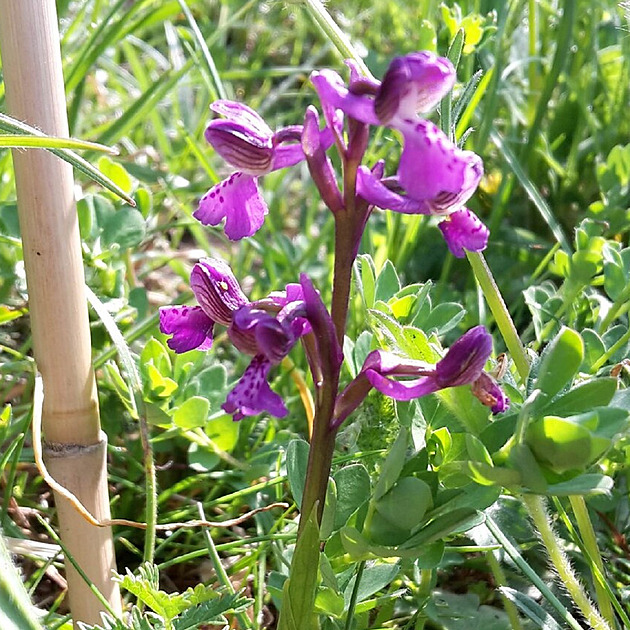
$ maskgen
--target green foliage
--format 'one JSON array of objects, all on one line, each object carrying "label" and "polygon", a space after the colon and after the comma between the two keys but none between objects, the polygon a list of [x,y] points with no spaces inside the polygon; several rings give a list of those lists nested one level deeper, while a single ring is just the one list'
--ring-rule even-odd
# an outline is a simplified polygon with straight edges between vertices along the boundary
[{"label": "green foliage", "polygon": [[139,567],[137,576],[133,574],[127,569],[126,575],[116,575],[116,579],[124,589],[136,597],[140,603],[151,611],[142,613],[142,607],[134,606],[131,611],[129,624],[105,614],[104,626],[79,624],[85,630],[194,630],[203,625],[228,623],[226,616],[242,612],[251,602],[239,594],[225,594],[200,584],[181,593],[169,594],[159,589],[159,573],[156,565],[144,564]]},{"label": "green foliage", "polygon": [[[332,0],[325,5],[378,78],[392,56],[424,48],[459,57],[457,85],[433,120],[484,159],[485,179],[470,205],[492,229],[487,259],[534,364],[528,383],[520,382],[510,363],[503,381],[513,403],[509,413],[494,417],[462,386],[419,401],[396,404],[373,392],[340,433],[322,530],[309,533],[316,545],[325,538],[316,581],[309,593],[289,593],[295,627],[304,628],[298,614],[313,600],[325,630],[343,629],[355,585],[358,591],[353,627],[509,628],[486,579],[486,565],[479,552],[496,541],[477,542],[482,511],[502,493],[531,492],[558,497],[582,494],[607,520],[594,519],[612,587],[623,594],[630,582],[611,531],[627,532],[628,410],[628,358],[630,127],[627,111],[630,81],[628,24],[616,2],[584,3],[572,14],[565,3],[381,2]],[[324,254],[334,229],[303,169],[271,174],[260,180],[271,209],[265,225],[246,247],[227,242],[219,228],[203,228],[190,217],[201,195],[223,175],[223,163],[202,138],[210,101],[224,95],[254,106],[273,127],[297,123],[314,95],[306,77],[314,67],[344,71],[335,47],[315,28],[301,2],[267,3],[232,0],[174,2],[74,2],[57,1],[72,135],[117,147],[119,155],[99,159],[93,151],[75,157],[79,221],[87,283],[119,326],[141,378],[139,397],[99,318],[92,319],[92,339],[104,430],[109,434],[110,482],[115,515],[135,519],[145,502],[137,422],[139,412],[147,415],[158,466],[160,522],[169,523],[198,517],[196,502],[222,520],[275,500],[300,502],[306,463],[306,416],[288,368],[278,368],[273,387],[286,398],[290,413],[286,419],[248,418],[236,424],[220,408],[246,360],[233,354],[219,326],[212,352],[174,356],[157,329],[157,306],[176,301],[195,261],[206,254],[227,259],[253,299],[296,280],[297,270],[310,274],[327,304],[331,287],[330,261]],[[355,270],[342,385],[358,373],[368,352],[381,347],[434,365],[458,333],[481,322],[494,326],[466,262],[452,259],[441,240],[433,217],[373,212]],[[0,151],[0,324],[2,523],[8,535],[23,537],[7,508],[15,503],[53,518],[26,442],[33,374],[26,285],[9,152]],[[175,592],[161,592],[153,569],[120,578],[147,608],[132,607],[128,622],[104,620],[104,629],[194,628],[228,618],[248,604],[241,596],[213,596],[209,585],[187,590],[186,578],[203,566],[204,538],[197,530],[178,530],[158,538],[156,556]],[[235,584],[248,574],[256,620],[272,615],[283,580],[295,533],[294,513],[262,513],[234,528],[211,530]],[[525,594],[531,581],[543,592],[550,578],[528,531],[517,539],[518,554],[538,569],[524,583],[508,563],[506,594],[535,627],[574,626]],[[137,566],[143,535],[124,527],[116,530],[119,566]],[[37,556],[23,576],[33,598],[48,597],[45,561]],[[396,133],[384,129],[369,152],[370,164],[400,154]],[[53,629],[63,622],[55,601],[43,624]],[[523,524],[515,509],[501,525],[510,534]],[[295,352],[295,374],[307,372],[305,360]],[[119,199],[123,194],[137,203],[136,210]],[[579,569],[583,566],[575,541],[571,540]],[[466,594],[445,592],[458,584]]]}]

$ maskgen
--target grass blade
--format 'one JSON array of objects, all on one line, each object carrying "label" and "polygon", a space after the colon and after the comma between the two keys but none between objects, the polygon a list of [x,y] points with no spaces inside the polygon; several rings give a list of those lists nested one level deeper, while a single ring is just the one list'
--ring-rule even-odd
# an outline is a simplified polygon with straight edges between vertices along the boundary
[{"label": "grass blade", "polygon": [[552,211],[532,181],[526,173],[517,157],[508,146],[505,142],[503,137],[494,129],[491,129],[490,134],[492,140],[504,157],[514,174],[517,178],[534,204],[542,218],[545,222],[564,251],[570,254],[572,253],[572,249],[568,239],[562,227],[555,217]]},{"label": "grass blade", "polygon": [[558,599],[535,571],[525,560],[518,549],[503,533],[497,524],[487,513],[485,523],[492,534],[501,545],[507,554],[534,585],[538,588],[541,593],[560,615],[563,620],[574,630],[584,630],[577,621]]}]

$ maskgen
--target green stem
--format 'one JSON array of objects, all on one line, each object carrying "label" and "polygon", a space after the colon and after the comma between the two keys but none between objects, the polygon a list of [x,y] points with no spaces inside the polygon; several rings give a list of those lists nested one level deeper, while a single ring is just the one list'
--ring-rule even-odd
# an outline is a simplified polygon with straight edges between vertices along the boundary
[{"label": "green stem", "polygon": [[598,371],[608,360],[612,356],[630,340],[630,328],[626,333],[605,352],[603,353],[597,361],[595,361],[591,367],[591,372],[594,373]]},{"label": "green stem", "polygon": [[354,584],[348,609],[344,630],[351,630],[355,610],[359,591],[360,584],[365,567],[367,561],[361,561],[358,566]]},{"label": "green stem", "polygon": [[522,556],[519,550],[512,541],[505,536],[498,524],[493,521],[490,515],[486,515],[486,519],[485,523],[488,529],[504,549],[507,554],[521,571],[541,593],[559,615],[564,622],[573,630],[583,630],[583,628],[553,593],[549,587],[527,562]]},{"label": "green stem", "polygon": [[620,317],[630,309],[630,302],[627,301],[630,296],[630,285],[627,285],[620,296],[614,302],[612,306],[606,315],[600,326],[600,332],[605,333],[608,328],[616,318]]},{"label": "green stem", "polygon": [[582,585],[575,574],[566,555],[561,548],[561,543],[549,521],[549,517],[543,497],[538,495],[520,495],[522,500],[539,533],[551,561],[557,572],[561,582],[566,588],[574,602],[581,611],[585,618],[594,630],[611,630],[611,628],[601,615],[595,606],[589,599]]},{"label": "green stem", "polygon": [[[568,497],[586,550],[592,561],[599,570],[602,576],[604,575],[604,566],[597,542],[595,532],[588,511],[585,500],[583,496],[576,495]],[[597,575],[593,575],[597,601],[603,616],[611,627],[615,627],[615,617],[612,603],[605,588],[600,582]]]},{"label": "green stem", "polygon": [[[236,591],[226,572],[211,535],[209,529],[204,527],[203,532],[209,556],[219,582],[230,594],[234,594]],[[253,627],[249,619],[245,613],[241,612],[236,614],[240,627],[244,629],[249,629]],[[204,509],[202,503],[197,502],[198,513],[201,520],[206,520]]]},{"label": "green stem", "polygon": [[141,444],[143,452],[143,462],[145,473],[145,488],[146,496],[145,517],[146,527],[144,544],[143,557],[144,562],[153,562],[156,539],[157,509],[157,489],[155,463],[154,459],[152,446],[150,441],[148,424],[144,412],[139,415],[139,423]]},{"label": "green stem", "polygon": [[[497,586],[508,586],[507,578],[499,562],[492,551],[487,551],[485,555],[488,564],[492,573]],[[514,630],[522,630],[522,626],[517,608],[513,602],[503,595],[501,597],[505,611],[510,621],[511,628]]]},{"label": "green stem", "polygon": [[528,70],[529,94],[529,114],[533,116],[537,100],[538,83],[537,76],[536,59],[535,61],[538,30],[537,25],[537,4],[536,0],[528,0],[528,31],[529,35],[528,48],[529,57]]},{"label": "green stem", "polygon": [[492,312],[502,336],[515,364],[522,381],[525,382],[529,373],[529,359],[504,301],[492,274],[482,254],[477,252],[466,252],[474,274],[484,294],[486,300]]},{"label": "green stem", "polygon": [[356,51],[352,45],[348,37],[335,22],[330,14],[320,0],[304,0],[305,7],[312,18],[337,49],[344,59],[352,59],[358,66],[364,75],[368,77],[372,76],[364,61]]},{"label": "green stem", "polygon": [[543,341],[550,336],[555,327],[560,325],[559,322],[560,318],[564,315],[567,310],[575,301],[582,291],[584,287],[574,287],[569,290],[567,290],[563,298],[563,302],[553,315],[550,321],[549,320],[542,330],[538,339],[532,344],[534,349],[538,350],[542,344]]}]

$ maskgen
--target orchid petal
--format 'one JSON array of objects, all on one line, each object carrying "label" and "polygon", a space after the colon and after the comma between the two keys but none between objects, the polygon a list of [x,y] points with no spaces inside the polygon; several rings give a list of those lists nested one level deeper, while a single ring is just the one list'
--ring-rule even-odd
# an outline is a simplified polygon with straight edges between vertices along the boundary
[{"label": "orchid petal", "polygon": [[239,284],[228,265],[219,259],[205,258],[198,262],[193,268],[191,275],[191,288],[201,308],[209,318],[224,325],[229,325],[236,310],[249,302],[243,293]]},{"label": "orchid petal", "polygon": [[406,381],[398,381],[385,377],[373,370],[366,370],[365,374],[370,384],[379,391],[390,398],[401,401],[409,401],[435,392],[441,389],[435,378],[431,375],[420,377],[422,378]]},{"label": "orchid petal", "polygon": [[431,214],[448,214],[458,209],[469,199],[476,189],[483,174],[483,165],[480,157],[473,152],[461,150],[448,140],[447,136],[431,122],[424,120],[408,121],[399,127],[403,134],[405,140],[397,174],[400,184],[410,198],[427,202],[431,207]]},{"label": "orchid petal", "polygon": [[399,194],[386,187],[374,174],[371,170],[362,165],[358,168],[357,175],[357,193],[369,203],[383,209],[388,209],[407,214],[429,214],[431,209],[427,202],[422,199],[418,200],[405,196]]},{"label": "orchid petal", "polygon": [[440,57],[429,51],[421,51],[392,59],[375,99],[375,111],[381,123],[395,126],[396,119],[414,119],[417,113],[426,113],[433,109],[452,88],[456,78],[455,68],[447,58]]},{"label": "orchid petal", "polygon": [[509,407],[510,403],[509,399],[498,384],[493,377],[483,371],[478,378],[473,382],[471,390],[472,394],[483,404],[491,408],[493,414],[505,412]]},{"label": "orchid petal", "polygon": [[245,104],[229,100],[216,100],[210,106],[211,110],[223,116],[232,122],[237,123],[249,128],[252,132],[257,134],[260,137],[267,137],[271,138],[273,132],[259,114]]},{"label": "orchid petal", "polygon": [[462,259],[465,255],[465,250],[476,252],[484,250],[487,244],[489,236],[489,230],[479,219],[474,213],[466,208],[464,208],[451,214],[442,222],[438,226],[442,232],[449,249],[454,256]]},{"label": "orchid petal", "polygon": [[300,281],[303,291],[307,317],[314,333],[320,366],[322,368],[324,377],[333,379],[343,360],[343,353],[338,340],[334,323],[319,294],[306,274],[300,274]]},{"label": "orchid petal", "polygon": [[222,407],[227,413],[232,414],[235,421],[240,420],[246,416],[256,415],[265,411],[277,417],[283,417],[287,415],[288,411],[281,397],[271,390],[266,378],[273,364],[261,355],[253,357],[250,364],[235,387],[228,395]]},{"label": "orchid petal", "polygon": [[485,327],[480,325],[473,328],[468,331],[452,344],[444,358],[437,363],[435,370],[435,376],[440,388],[452,387],[471,383],[479,377],[492,351],[492,339]]},{"label": "orchid petal", "polygon": [[194,349],[207,350],[212,346],[214,321],[207,316],[199,306],[192,307],[188,306],[168,306],[159,308],[160,329],[163,333],[172,336],[167,342],[168,346],[177,353],[183,353]]},{"label": "orchid petal", "polygon": [[380,124],[374,112],[374,102],[372,98],[366,95],[359,95],[351,93],[345,85],[343,80],[339,74],[329,69],[325,69],[311,73],[311,80],[323,104],[342,110],[345,114],[362,122],[370,124]]},{"label": "orchid petal", "polygon": [[229,120],[222,119],[210,122],[205,132],[206,139],[224,160],[236,168],[251,175],[261,175],[267,173],[271,170],[272,160],[274,153],[270,136],[260,136],[252,132],[250,128],[233,122]]},{"label": "orchid petal", "polygon": [[294,143],[293,144],[281,145],[276,146],[274,149],[270,170],[273,171],[278,170],[292,166],[304,160],[305,158],[304,152],[300,144]]},{"label": "orchid petal", "polygon": [[268,208],[257,186],[257,178],[240,172],[236,172],[209,190],[200,201],[198,209],[192,215],[204,225],[217,225],[225,217],[225,234],[232,240],[237,240],[255,233],[261,226],[265,216],[268,212]]}]

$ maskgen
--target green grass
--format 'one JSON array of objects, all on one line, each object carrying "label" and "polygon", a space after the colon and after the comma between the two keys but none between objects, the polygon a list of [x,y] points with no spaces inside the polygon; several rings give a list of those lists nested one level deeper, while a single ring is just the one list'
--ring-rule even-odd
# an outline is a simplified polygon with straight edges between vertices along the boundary
[{"label": "green grass", "polygon": [[[297,270],[309,273],[326,300],[330,298],[332,220],[323,210],[305,167],[268,175],[262,181],[271,211],[262,229],[248,242],[231,243],[218,228],[203,228],[191,217],[200,196],[228,171],[203,138],[211,101],[223,97],[241,100],[261,112],[272,128],[301,122],[305,106],[316,100],[307,78],[314,68],[331,67],[343,73],[343,56],[300,1],[189,0],[120,2],[57,2],[61,20],[63,58],[72,137],[114,147],[119,153],[105,161],[89,148],[80,154],[135,201],[143,224],[125,249],[102,247],[106,216],[132,212],[118,197],[77,171],[77,187],[86,200],[80,208],[87,283],[117,323],[135,360],[157,330],[156,307],[186,299],[190,266],[205,254],[227,259],[253,299],[297,280]],[[473,127],[465,145],[484,157],[486,177],[470,205],[492,230],[486,257],[525,344],[542,343],[541,333],[573,286],[548,254],[557,248],[573,255],[575,229],[585,217],[595,219],[605,241],[628,246],[629,158],[609,158],[613,149],[629,144],[630,51],[629,22],[615,2],[601,0],[594,3],[461,0],[461,15],[480,14],[482,39],[460,62],[454,109],[465,116],[456,136]],[[220,455],[181,428],[156,423],[151,427],[157,470],[159,523],[198,518],[198,502],[209,519],[227,518],[276,500],[292,501],[286,479],[285,451],[293,438],[306,435],[306,416],[288,370],[279,370],[273,387],[285,394],[291,413],[286,420],[262,417],[244,419],[236,428],[222,428],[219,404],[247,362],[221,337],[209,355],[194,353],[173,360],[172,378],[180,383],[179,405],[195,387],[195,376],[221,363],[228,370],[217,378],[206,431]],[[11,418],[0,422],[0,442],[4,444],[2,526],[7,536],[37,538],[43,534],[34,519],[25,529],[9,509],[13,502],[55,519],[23,436],[29,417],[34,379],[14,187],[8,149],[0,150],[0,403],[12,406]],[[432,280],[439,300],[457,302],[467,309],[460,328],[494,321],[481,298],[468,262],[451,258],[432,219],[379,212],[373,216],[360,248],[380,265],[392,258],[404,285]],[[381,0],[332,0],[325,6],[375,76],[380,77],[391,57],[418,49],[432,34],[422,19],[435,26],[437,50],[445,55],[452,37],[436,0],[403,3]],[[210,531],[236,589],[246,588],[259,618],[273,618],[281,575],[286,575],[295,506],[257,515],[239,527]],[[110,437],[110,480],[114,516],[135,519],[146,500],[138,427],[120,398],[108,362],[122,362],[100,317],[90,314],[103,427]],[[420,564],[403,561],[398,575],[357,604],[357,628],[378,628],[393,619],[393,628],[461,628],[422,594]],[[611,570],[609,585],[625,607],[630,582],[625,535],[630,526],[623,500],[628,486],[624,441],[603,467],[617,480],[613,497],[596,499],[598,536]],[[185,529],[167,536],[158,531],[154,559],[163,570],[163,588],[182,590],[198,581],[213,581],[203,532]],[[590,327],[610,354],[605,370],[627,357],[613,346],[629,327],[623,307],[603,330],[598,296],[604,296],[605,274],[601,265],[563,312],[564,322],[580,330]],[[397,431],[370,426],[378,401],[341,435],[333,471],[349,461],[361,461],[375,474]],[[143,533],[129,528],[116,528],[118,567],[135,569],[142,561]],[[535,552],[522,514],[510,534],[519,562],[531,563],[547,585],[551,579]],[[50,607],[59,590],[38,572],[45,560],[24,562],[24,577],[35,601]],[[479,571],[479,554],[451,553],[432,579],[448,590],[450,573]],[[478,595],[478,603],[502,608],[491,578],[478,583],[471,577],[462,596]],[[392,130],[385,130],[369,158],[397,155],[398,145]],[[484,73],[467,108],[456,108],[461,89],[480,68]],[[358,297],[348,323],[353,340],[366,326]],[[351,577],[337,555],[331,569],[345,586]],[[508,585],[524,591],[524,581],[509,564]],[[536,304],[525,296],[544,289],[548,298]],[[296,370],[307,372],[306,362],[295,352]],[[52,612],[43,622],[52,629],[59,617]],[[587,566],[577,556],[576,566],[588,578]],[[4,85],[0,86],[0,109],[5,110]],[[622,385],[628,385],[627,368],[621,368]],[[344,627],[338,620],[328,622],[327,629]],[[455,536],[448,544],[471,544]],[[504,344],[495,334],[497,351]]]}]

